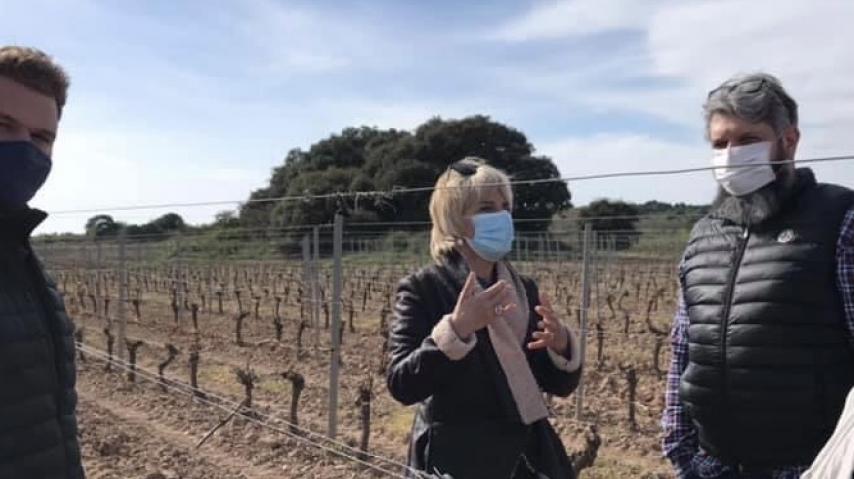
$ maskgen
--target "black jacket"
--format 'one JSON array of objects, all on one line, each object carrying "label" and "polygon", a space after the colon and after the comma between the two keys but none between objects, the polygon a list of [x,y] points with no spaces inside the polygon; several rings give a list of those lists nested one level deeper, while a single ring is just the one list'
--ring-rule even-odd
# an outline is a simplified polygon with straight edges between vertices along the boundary
[{"label": "black jacket", "polygon": [[[437,346],[430,336],[433,328],[443,316],[452,312],[469,270],[459,255],[452,255],[441,265],[430,266],[402,280],[397,291],[394,320],[390,337],[391,359],[387,378],[389,390],[395,399],[406,405],[418,403],[410,441],[409,465],[415,469],[450,474],[456,479],[510,479],[523,453],[533,465],[551,479],[574,477],[562,443],[546,418],[530,426],[523,425],[505,377],[485,329],[478,331],[476,347],[460,361],[451,361]],[[542,391],[565,398],[576,388],[581,372],[567,373],[557,368],[545,350],[527,351],[527,360]],[[526,343],[540,318],[534,311],[539,296],[535,282],[522,277],[529,300],[530,319]]]},{"label": "black jacket", "polygon": [[832,432],[841,413],[847,393],[854,384],[854,357],[836,278],[837,265],[836,250],[842,218],[854,204],[854,192],[838,186],[817,184],[811,174],[800,171],[796,194],[775,217],[748,229],[710,215],[696,224],[686,251],[682,271],[685,301],[689,317],[689,363],[681,379],[680,396],[697,429],[699,442],[705,450],[725,463],[761,468],[774,468],[811,463]]},{"label": "black jacket", "polygon": [[47,215],[33,209],[16,213],[0,213],[0,479],[78,479],[84,477],[77,436],[74,350],[73,329],[55,285],[46,275],[29,245],[29,234]]}]

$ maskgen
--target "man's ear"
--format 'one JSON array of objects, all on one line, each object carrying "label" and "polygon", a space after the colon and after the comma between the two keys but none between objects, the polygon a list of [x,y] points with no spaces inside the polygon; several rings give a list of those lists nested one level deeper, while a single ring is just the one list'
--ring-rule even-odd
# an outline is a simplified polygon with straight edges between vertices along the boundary
[{"label": "man's ear", "polygon": [[800,139],[800,129],[796,126],[791,126],[785,130],[782,138],[786,156],[787,159],[794,159]]}]

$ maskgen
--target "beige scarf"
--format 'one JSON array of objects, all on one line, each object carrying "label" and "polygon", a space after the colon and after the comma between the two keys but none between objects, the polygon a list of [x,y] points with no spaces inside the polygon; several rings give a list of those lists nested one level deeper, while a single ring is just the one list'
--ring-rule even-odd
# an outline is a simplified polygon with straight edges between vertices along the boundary
[{"label": "beige scarf", "polygon": [[530,310],[527,296],[524,286],[518,276],[506,263],[501,262],[496,264],[499,280],[503,280],[514,288],[518,302],[516,307],[488,325],[487,329],[491,342],[507,381],[523,423],[529,425],[548,416],[548,411],[539,386],[531,370],[523,347],[528,332]]}]

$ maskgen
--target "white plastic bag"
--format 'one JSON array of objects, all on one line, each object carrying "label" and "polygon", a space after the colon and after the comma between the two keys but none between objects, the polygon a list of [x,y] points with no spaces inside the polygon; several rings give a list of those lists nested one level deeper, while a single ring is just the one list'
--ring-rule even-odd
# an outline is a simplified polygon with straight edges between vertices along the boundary
[{"label": "white plastic bag", "polygon": [[845,407],[832,436],[816,458],[811,467],[802,475],[800,479],[849,479],[854,478],[854,389],[853,387],[847,398]]}]

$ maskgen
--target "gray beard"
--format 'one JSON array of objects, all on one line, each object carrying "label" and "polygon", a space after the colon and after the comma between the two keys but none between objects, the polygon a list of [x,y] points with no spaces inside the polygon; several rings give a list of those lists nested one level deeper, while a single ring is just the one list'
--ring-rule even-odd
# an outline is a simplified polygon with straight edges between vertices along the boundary
[{"label": "gray beard", "polygon": [[759,225],[772,218],[780,212],[789,198],[794,194],[798,176],[794,168],[784,166],[778,173],[774,181],[752,193],[738,197],[732,195],[722,188],[718,186],[718,192],[711,208],[711,216],[728,220],[738,225],[748,227]]}]

